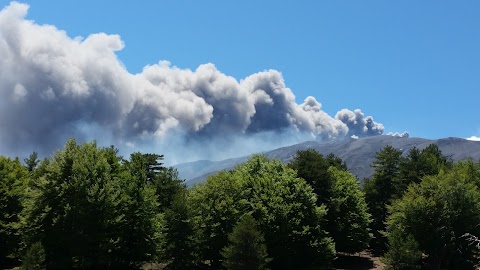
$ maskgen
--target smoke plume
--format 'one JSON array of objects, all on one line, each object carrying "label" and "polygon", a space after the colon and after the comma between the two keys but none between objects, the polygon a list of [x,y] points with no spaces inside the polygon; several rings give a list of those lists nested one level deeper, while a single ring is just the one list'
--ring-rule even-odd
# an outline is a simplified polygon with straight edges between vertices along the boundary
[{"label": "smoke plume", "polygon": [[[341,110],[333,118],[322,110],[322,105],[313,97],[307,97],[303,103],[297,104],[292,90],[287,87],[281,73],[275,70],[267,70],[253,74],[240,81],[221,72],[211,63],[201,65],[195,70],[177,68],[166,61],[146,66],[140,74],[130,74],[115,54],[125,46],[119,36],[102,33],[92,34],[85,38],[71,38],[63,31],[51,25],[41,25],[26,19],[28,5],[14,2],[0,11],[0,153],[24,154],[35,150],[47,154],[64,143],[70,137],[86,140],[97,139],[104,143],[150,150],[156,145],[162,151],[191,150],[182,156],[186,159],[201,158],[212,158],[213,153],[236,154],[296,142],[307,139],[329,140],[353,136],[361,137],[382,134],[385,128],[370,117],[365,117],[361,110]],[[194,147],[202,147],[201,153]]]}]

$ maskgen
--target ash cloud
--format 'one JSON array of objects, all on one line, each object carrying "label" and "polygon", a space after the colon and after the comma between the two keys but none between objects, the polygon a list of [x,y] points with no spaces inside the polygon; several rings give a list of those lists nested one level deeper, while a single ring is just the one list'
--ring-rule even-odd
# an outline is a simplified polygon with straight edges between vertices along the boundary
[{"label": "ash cloud", "polygon": [[[215,154],[229,148],[236,152],[271,145],[267,142],[277,141],[281,144],[291,144],[307,139],[330,140],[353,136],[360,137],[383,134],[383,125],[375,122],[371,116],[365,117],[361,110],[340,110],[334,118],[322,110],[322,105],[313,97],[307,97],[303,103],[298,104],[292,91],[286,85],[281,72],[274,70],[267,70],[253,74],[240,81],[221,72],[211,63],[201,65],[195,70],[178,68],[165,61],[146,66],[140,74],[130,74],[115,54],[125,46],[119,36],[102,33],[92,34],[85,38],[71,38],[63,31],[51,25],[41,25],[26,19],[29,5],[13,2],[0,12],[0,153],[23,155],[34,150],[47,154],[59,147],[71,136],[84,140],[98,139],[100,143],[137,147],[151,150],[153,144],[174,151],[190,149],[191,158],[211,158]],[[203,156],[192,149],[196,146],[204,146]]]},{"label": "ash cloud", "polygon": [[348,134],[346,135],[352,136],[356,136],[361,137],[379,135],[383,134],[384,130],[384,125],[374,122],[373,117],[369,116],[365,117],[363,112],[359,109],[352,111],[346,109],[342,109],[335,115],[335,119],[339,120],[346,124],[348,128]]}]

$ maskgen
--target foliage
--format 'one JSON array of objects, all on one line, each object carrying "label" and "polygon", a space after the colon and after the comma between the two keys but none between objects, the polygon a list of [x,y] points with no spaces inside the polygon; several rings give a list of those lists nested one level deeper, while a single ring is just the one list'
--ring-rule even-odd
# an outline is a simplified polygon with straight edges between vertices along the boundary
[{"label": "foliage", "polygon": [[375,169],[372,179],[366,179],[364,183],[363,190],[365,193],[365,198],[373,218],[372,221],[371,226],[373,237],[371,245],[375,250],[384,250],[386,245],[386,240],[383,233],[385,230],[385,222],[387,215],[387,205],[391,202],[397,191],[397,185],[398,181],[401,152],[390,146],[386,146],[385,148],[376,154],[376,158],[372,165]]},{"label": "foliage", "polygon": [[170,261],[167,268],[175,270],[192,269],[197,256],[196,243],[196,232],[192,218],[192,214],[188,204],[186,191],[182,191],[177,193],[171,204],[171,208],[167,209],[165,213],[166,225],[164,229],[165,241],[165,246],[164,257]]},{"label": "foliage", "polygon": [[156,190],[157,198],[159,205],[159,210],[162,212],[166,211],[167,209],[171,207],[171,203],[173,202],[175,197],[178,193],[183,191],[186,187],[183,180],[179,179],[178,172],[173,166],[168,168],[163,168],[157,172],[154,178],[153,184]]},{"label": "foliage", "polygon": [[255,220],[248,214],[241,218],[228,237],[230,244],[223,249],[222,254],[224,258],[223,265],[229,270],[269,270],[266,266],[270,259],[268,258],[267,249],[263,235],[257,229]]},{"label": "foliage", "polygon": [[386,270],[408,270],[421,269],[422,252],[421,252],[418,244],[412,235],[409,234],[405,235],[399,230],[393,229],[389,234],[388,239],[389,243],[388,246],[388,250],[382,259],[386,265]]},{"label": "foliage", "polygon": [[353,175],[347,172],[346,164],[339,158],[330,153],[325,159],[320,153],[313,149],[303,151],[299,151],[289,166],[297,171],[299,176],[305,179],[313,188],[318,197],[317,204],[322,203],[327,207],[328,211],[326,217],[327,220],[326,229],[334,239],[337,251],[348,252],[355,252],[362,251],[368,244],[371,238],[369,232],[368,226],[370,222],[370,217],[368,213],[363,193],[359,188],[358,182]]},{"label": "foliage", "polygon": [[221,261],[220,250],[229,244],[227,236],[242,215],[249,213],[257,220],[258,228],[265,237],[268,252],[272,257],[271,268],[276,269],[301,269],[311,265],[323,266],[327,265],[332,261],[334,254],[334,245],[323,229],[325,212],[325,207],[316,205],[316,196],[311,188],[303,179],[297,178],[295,171],[291,170],[279,161],[269,160],[262,156],[254,156],[231,172],[223,172],[209,177],[206,182],[192,189],[191,193],[191,201],[201,233],[203,258],[210,261],[214,264]]},{"label": "foliage", "polygon": [[371,237],[369,230],[370,218],[364,196],[363,192],[360,190],[358,182],[353,175],[348,172],[338,169],[334,167],[330,167],[329,172],[334,178],[334,184],[332,198],[331,198],[329,210],[333,218],[330,222],[336,226],[331,235],[335,241],[336,249],[343,252],[352,253],[359,252],[367,248]]},{"label": "foliage", "polygon": [[429,175],[435,175],[444,170],[451,168],[452,164],[447,157],[443,156],[438,146],[431,144],[421,151],[414,147],[408,153],[406,157],[401,156],[401,151],[397,150],[391,146],[386,146],[384,149],[377,153],[376,158],[372,165],[375,169],[372,179],[367,179],[364,183],[363,189],[366,196],[366,200],[373,218],[372,226],[372,232],[374,236],[372,243],[372,247],[378,250],[382,251],[386,248],[385,225],[388,213],[387,206],[395,199],[401,198],[409,185],[415,183],[420,183],[422,178]]},{"label": "foliage", "polygon": [[421,151],[415,147],[411,149],[405,158],[401,158],[399,166],[399,178],[396,190],[395,198],[400,198],[411,183],[419,183],[424,176],[431,175],[437,175],[441,170],[450,169],[453,163],[444,156],[436,144],[431,144]]},{"label": "foliage", "polygon": [[23,233],[25,245],[28,246],[40,241],[45,249],[47,268],[101,268],[134,265],[150,259],[156,254],[158,225],[157,203],[156,199],[155,188],[145,180],[146,173],[143,165],[136,171],[135,160],[122,165],[113,148],[98,148],[94,142],[79,145],[72,139],[45,164],[44,174],[34,180],[23,215]]},{"label": "foliage", "polygon": [[37,243],[34,243],[27,249],[25,254],[22,259],[22,265],[21,269],[26,270],[40,270],[45,269],[45,251],[43,247],[40,242],[35,242]]},{"label": "foliage", "polygon": [[200,258],[210,261],[213,269],[220,269],[222,257],[219,251],[229,243],[227,237],[243,212],[243,204],[241,200],[241,189],[239,179],[230,172],[221,172],[207,178],[206,182],[192,188],[189,193],[189,204],[192,208],[193,219],[196,227],[199,229],[198,238],[200,249]]},{"label": "foliage", "polygon": [[137,152],[130,155],[130,160],[124,162],[124,169],[119,177],[122,192],[121,215],[121,219],[118,225],[119,230],[118,246],[123,248],[119,249],[116,261],[122,265],[127,265],[131,267],[137,267],[144,262],[154,260],[160,252],[160,246],[161,232],[164,221],[164,216],[159,210],[159,204],[157,200],[156,188],[151,181],[155,178],[155,171],[151,168],[158,168],[151,165],[153,155],[146,155]]},{"label": "foliage", "polygon": [[22,205],[25,195],[25,190],[28,184],[28,171],[23,167],[18,159],[12,159],[0,156],[0,267],[13,262],[18,250],[20,241],[19,234],[19,214],[22,210],[23,206]]},{"label": "foliage", "polygon": [[309,185],[311,185],[315,193],[318,197],[318,205],[324,204],[328,202],[329,198],[331,198],[333,183],[334,180],[328,171],[331,165],[341,169],[346,169],[346,165],[338,158],[331,154],[325,158],[319,152],[314,149],[307,149],[309,150],[298,151],[292,162],[288,166],[296,171],[298,176],[306,180]]},{"label": "foliage", "polygon": [[265,237],[269,255],[273,258],[271,269],[301,269],[312,266],[328,266],[334,257],[334,245],[331,238],[326,236],[325,223],[326,210],[324,206],[317,206],[316,201],[317,197],[305,180],[298,178],[295,171],[289,168],[279,161],[269,160],[263,156],[253,156],[244,164],[236,168],[235,173],[242,181],[243,198],[247,203],[249,211],[256,220]]},{"label": "foliage", "polygon": [[480,235],[480,192],[475,181],[469,180],[466,176],[465,166],[461,164],[451,171],[443,172],[436,176],[430,176],[424,177],[421,183],[409,187],[402,199],[395,201],[390,209],[391,215],[388,220],[389,242],[394,246],[396,238],[407,238],[410,234],[418,244],[419,250],[427,256],[426,262],[429,268],[436,269],[444,268],[455,269],[470,269],[478,262],[475,253],[475,249],[464,236],[465,234]]},{"label": "foliage", "polygon": [[80,146],[72,138],[65,146],[64,150],[59,151],[55,154],[46,168],[46,173],[35,184],[37,188],[33,189],[30,194],[30,200],[26,206],[24,235],[27,246],[40,241],[45,248],[48,267],[59,268],[88,267],[106,263],[97,260],[101,258],[108,258],[108,250],[113,248],[110,239],[116,239],[115,235],[109,236],[118,224],[115,217],[116,211],[116,206],[120,201],[117,195],[119,189],[118,182],[113,181],[108,164],[103,156],[103,151],[98,150],[94,142]]},{"label": "foliage", "polygon": [[364,194],[342,160],[331,154],[325,157],[314,150],[299,151],[290,165],[258,155],[231,171],[212,175],[204,182],[188,190],[175,169],[163,167],[163,155],[134,153],[126,161],[114,147],[100,148],[93,142],[78,145],[73,138],[51,157],[40,161],[35,151],[25,161],[24,167],[18,159],[0,158],[0,263],[2,267],[14,267],[21,255],[22,269],[134,269],[145,263],[163,259],[169,269],[191,269],[206,264],[212,269],[315,269],[329,267],[335,255],[335,241],[337,250],[352,253],[365,249],[371,237],[368,225],[373,217],[374,247],[382,249],[388,236],[388,251],[384,257],[388,269],[417,269],[424,265],[430,268],[468,269],[480,264],[480,163],[471,160],[454,164],[433,144],[421,151],[413,147],[404,158],[391,145],[376,154],[374,177],[364,183]]},{"label": "foliage", "polygon": [[28,158],[24,159],[25,164],[28,171],[31,172],[35,170],[40,162],[40,160],[38,160],[38,153],[36,152],[32,152]]}]

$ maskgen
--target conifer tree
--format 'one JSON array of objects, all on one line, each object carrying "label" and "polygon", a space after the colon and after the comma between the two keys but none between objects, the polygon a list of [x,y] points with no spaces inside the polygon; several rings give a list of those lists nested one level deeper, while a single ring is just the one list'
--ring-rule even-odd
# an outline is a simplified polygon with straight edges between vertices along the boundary
[{"label": "conifer tree", "polygon": [[221,255],[224,257],[223,265],[229,270],[267,270],[267,264],[270,259],[268,258],[267,249],[264,238],[260,231],[258,231],[255,220],[249,215],[244,215],[233,229],[232,233],[228,235],[229,245],[224,248]]}]

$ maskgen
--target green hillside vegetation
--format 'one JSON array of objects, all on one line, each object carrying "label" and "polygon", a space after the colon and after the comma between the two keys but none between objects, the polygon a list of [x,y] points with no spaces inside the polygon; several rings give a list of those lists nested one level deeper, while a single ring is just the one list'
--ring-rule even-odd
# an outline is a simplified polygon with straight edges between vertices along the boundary
[{"label": "green hillside vegetation", "polygon": [[50,157],[40,160],[35,152],[22,162],[18,158],[0,157],[0,269],[139,269],[147,263],[157,263],[166,269],[224,269],[233,270],[333,269],[338,254],[350,254],[370,250],[382,256],[387,269],[474,269],[480,262],[480,163],[473,161],[453,163],[433,144],[422,150],[412,148],[406,156],[389,145],[378,152],[374,164],[375,174],[361,186],[340,158],[333,155],[324,156],[315,150],[299,151],[289,165],[257,154],[232,170],[209,176],[206,181],[190,188],[179,178],[176,170],[163,165],[163,155],[137,152],[124,159],[114,147],[98,147],[95,142],[79,144],[72,139]]}]

